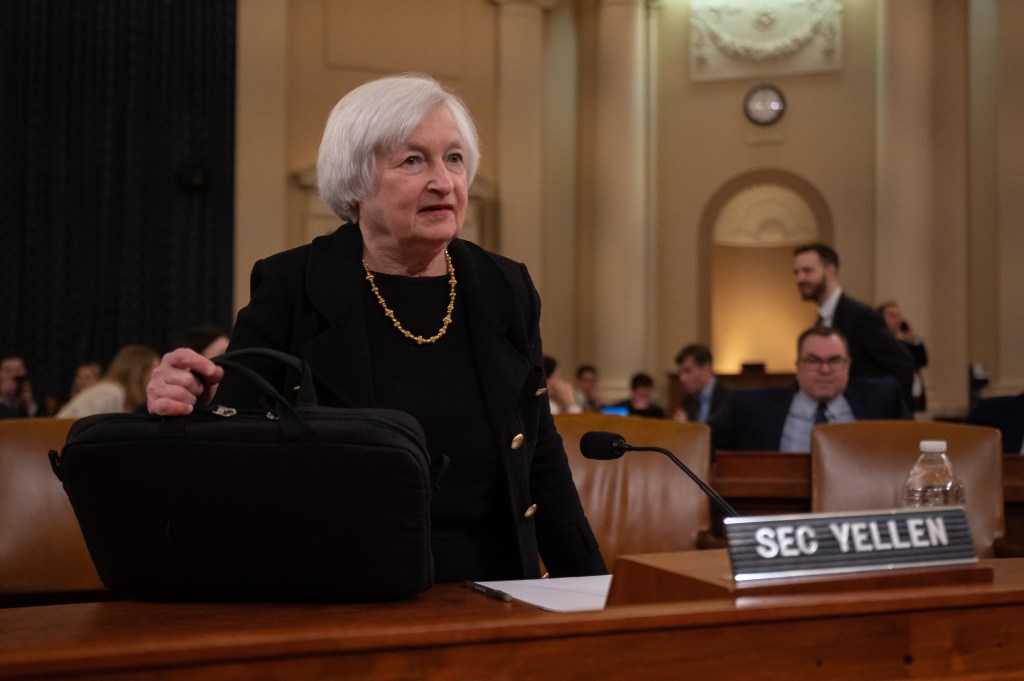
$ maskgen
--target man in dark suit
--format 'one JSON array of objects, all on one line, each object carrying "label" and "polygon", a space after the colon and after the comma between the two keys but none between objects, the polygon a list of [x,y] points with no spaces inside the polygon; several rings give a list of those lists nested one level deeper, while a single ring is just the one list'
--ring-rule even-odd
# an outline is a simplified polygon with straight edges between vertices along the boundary
[{"label": "man in dark suit", "polygon": [[888,329],[900,342],[914,360],[915,370],[913,377],[912,391],[913,399],[912,412],[925,411],[927,404],[924,381],[921,370],[928,365],[928,355],[924,342],[911,326],[903,314],[899,304],[895,301],[887,301],[878,306],[877,310],[882,317]]},{"label": "man in dark suit", "polygon": [[850,375],[857,378],[891,376],[899,385],[909,409],[913,405],[912,388],[915,365],[913,358],[903,346],[888,330],[882,317],[870,306],[846,295],[838,282],[839,259],[835,250],[823,244],[812,244],[795,249],[794,274],[802,299],[815,302],[818,307],[818,324],[838,329],[847,340],[851,362]]},{"label": "man in dark suit", "polygon": [[732,392],[726,407],[711,423],[714,449],[749,450],[774,450],[792,452],[806,452],[810,450],[811,429],[819,423],[839,423],[870,419],[908,419],[910,414],[897,386],[891,377],[850,379],[850,359],[845,340],[839,330],[818,326],[803,332],[799,337],[796,367],[796,386]]},{"label": "man in dark suit", "polygon": [[706,423],[715,417],[725,405],[731,390],[728,386],[718,380],[713,371],[712,354],[706,346],[698,344],[691,344],[684,347],[676,357],[677,375],[684,390],[684,395],[680,407],[675,410],[672,418],[677,421]]},{"label": "man in dark suit", "polygon": [[990,426],[998,428],[1002,432],[1003,452],[1008,453],[1024,453],[1024,393],[1014,396],[1005,396],[988,398],[979,400],[966,419],[966,423]]}]

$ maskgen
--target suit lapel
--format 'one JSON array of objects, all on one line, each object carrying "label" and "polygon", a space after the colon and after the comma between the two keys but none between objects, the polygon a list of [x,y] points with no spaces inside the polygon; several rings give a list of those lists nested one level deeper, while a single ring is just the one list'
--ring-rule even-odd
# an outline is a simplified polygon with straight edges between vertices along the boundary
[{"label": "suit lapel", "polygon": [[465,305],[465,318],[468,328],[471,347],[481,384],[485,405],[496,434],[500,434],[500,426],[513,411],[527,376],[533,368],[525,324],[518,324],[515,316],[524,303],[517,300],[512,287],[495,263],[462,240],[454,240],[449,249],[460,285],[458,291]]},{"label": "suit lapel", "polygon": [[375,406],[369,363],[369,348],[364,316],[362,289],[365,283],[362,265],[362,239],[357,225],[345,225],[331,235],[315,239],[312,244],[306,275],[305,287],[311,303],[328,322],[327,328],[317,334],[299,353],[302,357],[318,368],[319,389],[327,389],[338,404],[349,406]]},{"label": "suit lapel", "polygon": [[842,293],[837,302],[833,315],[832,324],[832,328],[841,329],[845,327],[847,312],[848,312],[847,297],[845,293]]},{"label": "suit lapel", "polygon": [[772,412],[771,416],[765,421],[767,425],[765,439],[762,443],[768,449],[776,449],[780,447],[783,433],[791,404],[797,392],[796,385],[789,388],[781,389],[785,397],[780,400],[773,400],[768,403]]},{"label": "suit lapel", "polygon": [[882,416],[882,410],[878,405],[879,393],[863,383],[855,377],[851,377],[843,394],[849,404],[854,415],[857,420],[872,419]]}]

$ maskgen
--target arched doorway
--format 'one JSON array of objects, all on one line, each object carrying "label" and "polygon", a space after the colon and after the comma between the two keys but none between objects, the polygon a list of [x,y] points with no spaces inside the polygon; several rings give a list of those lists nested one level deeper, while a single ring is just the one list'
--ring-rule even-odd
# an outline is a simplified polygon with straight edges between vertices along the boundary
[{"label": "arched doorway", "polygon": [[821,193],[803,178],[783,170],[763,169],[746,173],[727,182],[710,200],[701,220],[703,280],[709,282],[710,297],[702,303],[702,327],[709,329],[716,370],[723,373],[740,373],[743,364],[763,364],[767,372],[788,373],[793,371],[796,337],[815,320],[815,308],[799,299],[792,275],[793,247],[815,241],[831,242],[833,227],[831,213]]}]

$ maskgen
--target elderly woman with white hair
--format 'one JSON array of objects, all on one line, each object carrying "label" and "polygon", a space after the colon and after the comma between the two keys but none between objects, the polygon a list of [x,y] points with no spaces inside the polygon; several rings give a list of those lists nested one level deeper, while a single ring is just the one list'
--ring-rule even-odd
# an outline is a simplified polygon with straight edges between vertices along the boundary
[{"label": "elderly woman with white hair", "polygon": [[[269,347],[304,358],[313,370],[321,403],[336,406],[395,408],[411,413],[423,425],[429,450],[446,454],[451,461],[432,500],[431,519],[436,581],[441,582],[539,577],[538,553],[552,576],[600,574],[606,569],[572,480],[562,442],[555,430],[547,401],[539,326],[540,301],[525,266],[458,238],[479,159],[477,132],[463,101],[428,77],[411,74],[383,78],[360,86],[341,99],[330,114],[320,148],[317,170],[321,197],[348,224],[304,246],[261,260],[252,269],[250,303],[239,312],[229,349]],[[150,381],[148,407],[153,414],[186,415],[198,403],[242,389],[241,381],[223,378],[223,370],[191,350],[179,349],[165,355]],[[281,369],[262,364],[257,368],[279,386],[285,382]]]}]

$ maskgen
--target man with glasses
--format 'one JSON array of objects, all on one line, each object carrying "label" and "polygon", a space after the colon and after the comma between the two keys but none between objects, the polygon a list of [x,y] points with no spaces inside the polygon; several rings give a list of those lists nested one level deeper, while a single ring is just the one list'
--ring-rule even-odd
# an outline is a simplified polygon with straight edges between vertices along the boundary
[{"label": "man with glasses", "polygon": [[753,450],[773,450],[789,452],[806,452],[810,450],[811,431],[815,425],[826,423],[841,423],[867,419],[909,419],[910,414],[897,385],[891,377],[875,378],[850,378],[850,358],[845,338],[837,329],[817,325],[799,336],[796,366],[796,385],[786,388],[775,388],[733,392],[725,409],[711,424],[714,449]]}]

